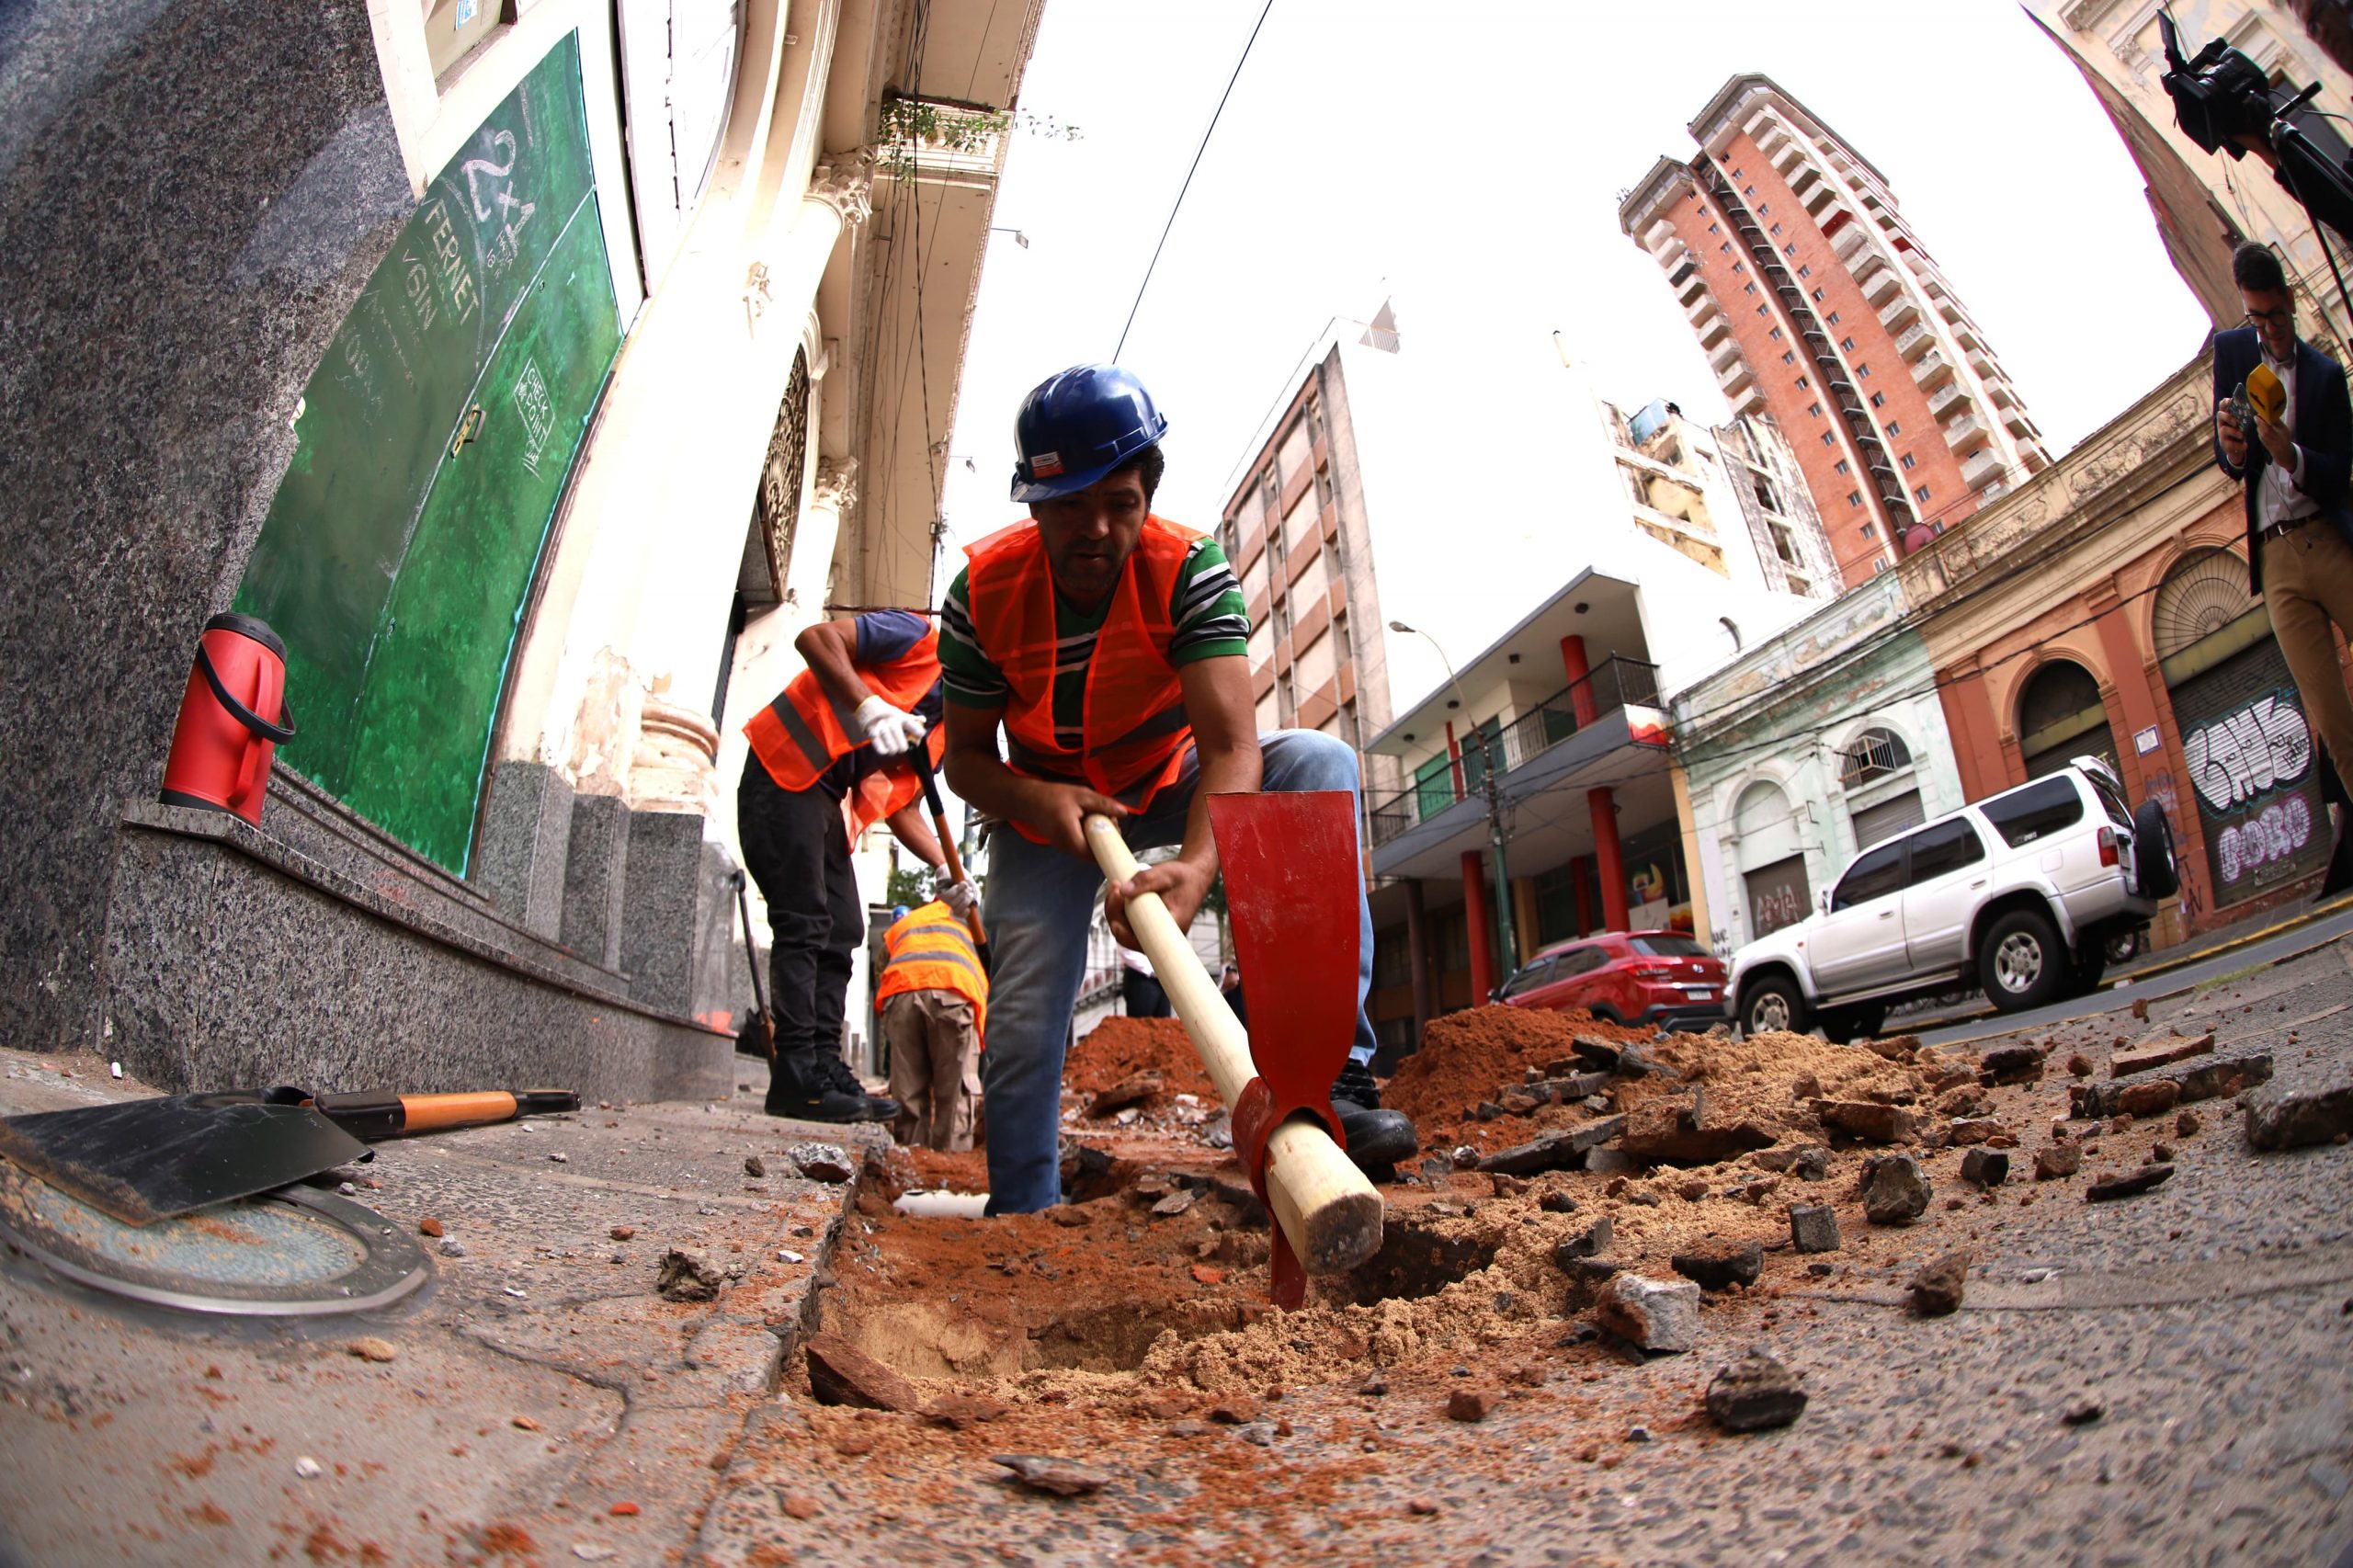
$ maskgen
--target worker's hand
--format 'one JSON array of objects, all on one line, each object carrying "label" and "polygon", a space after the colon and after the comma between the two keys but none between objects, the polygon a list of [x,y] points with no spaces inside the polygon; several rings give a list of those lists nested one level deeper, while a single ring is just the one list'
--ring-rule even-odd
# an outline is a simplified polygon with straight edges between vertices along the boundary
[{"label": "worker's hand", "polygon": [[877,754],[887,757],[903,755],[922,739],[927,726],[920,716],[897,709],[878,696],[868,696],[856,710],[855,718]]},{"label": "worker's hand", "polygon": [[1125,882],[1112,885],[1106,892],[1106,914],[1113,935],[1124,947],[1142,950],[1125,917],[1128,901],[1147,892],[1158,894],[1180,932],[1188,929],[1206,896],[1215,873],[1179,858],[1143,868]]},{"label": "worker's hand", "polygon": [[2216,408],[2216,425],[2218,440],[2224,455],[2234,467],[2243,467],[2247,460],[2248,444],[2245,437],[2227,403]]},{"label": "worker's hand", "polygon": [[938,887],[937,897],[960,919],[968,919],[980,902],[980,891],[973,880],[968,879],[944,882]]},{"label": "worker's hand", "polygon": [[1058,784],[1037,780],[1025,780],[1027,798],[1016,819],[1044,836],[1049,845],[1093,864],[1095,858],[1085,838],[1084,821],[1088,814],[1102,814],[1117,820],[1131,814],[1129,809],[1115,800],[1081,786]]},{"label": "worker's hand", "polygon": [[2291,434],[2284,425],[2258,419],[2256,425],[2257,436],[2273,461],[2283,468],[2292,469],[2295,461],[2294,445]]}]

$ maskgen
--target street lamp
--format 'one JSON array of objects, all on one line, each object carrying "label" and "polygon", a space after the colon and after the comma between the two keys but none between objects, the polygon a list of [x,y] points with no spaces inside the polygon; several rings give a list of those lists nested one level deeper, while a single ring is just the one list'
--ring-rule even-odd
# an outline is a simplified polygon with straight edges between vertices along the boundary
[{"label": "street lamp", "polygon": [[988,233],[1006,233],[1012,234],[1020,248],[1027,249],[1030,247],[1030,241],[1025,231],[1016,228],[1001,226],[991,226]]},{"label": "street lamp", "polygon": [[1423,637],[1438,654],[1458,703],[1471,725],[1471,735],[1477,744],[1481,764],[1494,873],[1497,927],[1506,971],[1500,979],[1509,979],[1508,971],[1517,970],[1517,942],[1511,909],[1501,804],[1495,756],[1477,722],[1471,719],[1469,704],[1446,651],[1431,634],[1394,619],[1388,623],[1391,631]]}]

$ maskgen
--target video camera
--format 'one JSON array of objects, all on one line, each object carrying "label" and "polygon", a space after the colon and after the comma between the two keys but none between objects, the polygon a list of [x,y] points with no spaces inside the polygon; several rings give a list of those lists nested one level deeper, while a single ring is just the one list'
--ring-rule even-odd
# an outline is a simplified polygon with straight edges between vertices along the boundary
[{"label": "video camera", "polygon": [[2301,89],[2272,86],[2261,66],[2218,38],[2208,41],[2194,57],[2185,58],[2177,27],[2162,10],[2158,17],[2168,69],[2162,81],[2173,100],[2180,130],[2204,150],[2243,159],[2253,147],[2268,148],[2279,180],[2316,222],[2353,240],[2353,148],[2312,102],[2321,90],[2318,83]]}]

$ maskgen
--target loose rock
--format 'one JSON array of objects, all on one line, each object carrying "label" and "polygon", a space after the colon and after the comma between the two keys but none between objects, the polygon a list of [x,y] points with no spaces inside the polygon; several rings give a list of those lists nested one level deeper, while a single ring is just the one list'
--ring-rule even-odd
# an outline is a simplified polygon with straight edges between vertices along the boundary
[{"label": "loose rock", "polygon": [[1687,1352],[1698,1343],[1699,1288],[1689,1280],[1662,1281],[1626,1272],[1614,1275],[1600,1292],[1595,1315],[1601,1326],[1642,1349],[1662,1353]]},{"label": "loose rock", "polygon": [[1091,1225],[1093,1217],[1087,1210],[1067,1203],[1053,1206],[1044,1210],[1045,1217],[1053,1224],[1066,1228],[1080,1228]]},{"label": "loose rock", "polygon": [[822,1512],[822,1506],[818,1500],[804,1494],[787,1494],[779,1500],[779,1506],[787,1516],[797,1520],[809,1520]]},{"label": "loose rock", "polygon": [[1607,1215],[1597,1218],[1586,1229],[1558,1244],[1554,1248],[1553,1256],[1555,1264],[1566,1270],[1573,1262],[1581,1259],[1590,1259],[1608,1246],[1614,1232],[1612,1220]]},{"label": "loose rock", "polygon": [[1789,1212],[1792,1247],[1799,1254],[1812,1254],[1839,1250],[1842,1243],[1835,1211],[1826,1204],[1790,1205]]},{"label": "loose rock", "polygon": [[1802,1414],[1809,1399],[1795,1375],[1768,1352],[1758,1347],[1720,1371],[1708,1387],[1704,1402],[1711,1415],[1724,1430],[1739,1433],[1789,1426]]},{"label": "loose rock", "polygon": [[1866,1220],[1876,1225],[1907,1224],[1927,1210],[1931,1190],[1915,1160],[1905,1154],[1877,1161],[1864,1187]]},{"label": "loose rock", "polygon": [[2193,1037],[2168,1032],[2162,1035],[2153,1035],[2110,1058],[2109,1077],[2118,1079],[2177,1062],[2213,1051],[2216,1036],[2211,1031]]},{"label": "loose rock", "polygon": [[2170,1164],[2152,1162],[2128,1174],[2106,1176],[2097,1180],[2086,1190],[2086,1200],[2093,1202],[2111,1201],[2148,1191],[2170,1178],[2176,1167]]},{"label": "loose rock", "polygon": [[610,1238],[618,1243],[631,1240],[636,1233],[634,1227],[624,1225],[611,1227],[609,1233]]},{"label": "loose rock", "polygon": [[2034,1046],[2022,1044],[1996,1048],[1986,1052],[1980,1062],[1981,1081],[1989,1086],[2034,1081],[2040,1077],[2042,1069],[2042,1052]]},{"label": "loose rock", "polygon": [[1964,1153],[1961,1168],[1961,1178],[1971,1186],[1983,1189],[2000,1185],[2006,1180],[2010,1158],[2006,1153],[1984,1147],[1972,1147]]},{"label": "loose rock", "polygon": [[1085,1495],[1101,1490],[1116,1478],[1108,1471],[1058,1457],[1015,1455],[992,1456],[992,1462],[1006,1467],[1019,1483],[1038,1492],[1064,1496]]},{"label": "loose rock", "polygon": [[1162,1093],[1165,1088],[1165,1075],[1156,1069],[1144,1069],[1132,1074],[1097,1093],[1090,1103],[1086,1113],[1089,1118],[1103,1118],[1128,1107],[1138,1105]]},{"label": "loose rock", "polygon": [[1942,1316],[1956,1311],[1962,1302],[1968,1268],[1973,1256],[1966,1248],[1943,1254],[1920,1268],[1909,1284],[1915,1309],[1921,1316]]},{"label": "loose rock", "polygon": [[355,1340],[346,1347],[349,1355],[372,1363],[389,1363],[397,1358],[399,1349],[391,1342],[381,1337],[369,1336]]},{"label": "loose rock", "polygon": [[765,1177],[767,1173],[766,1164],[757,1154],[746,1156],[743,1164],[745,1175],[756,1178]]},{"label": "loose rock", "polygon": [[2201,1119],[2194,1110],[2184,1108],[2177,1115],[2175,1121],[2175,1130],[2177,1136],[2187,1138],[2194,1135],[2201,1129]]},{"label": "loose rock", "polygon": [[1187,1188],[1170,1193],[1152,1205],[1151,1212],[1157,1217],[1171,1217],[1183,1214],[1194,1205],[1199,1196],[1197,1189]]},{"label": "loose rock", "polygon": [[856,1167],[846,1152],[837,1146],[815,1142],[792,1145],[786,1153],[803,1178],[837,1186],[848,1182],[855,1173]]},{"label": "loose rock", "polygon": [[1917,1113],[1902,1108],[1871,1101],[1815,1099],[1812,1108],[1826,1125],[1861,1141],[1883,1144],[1907,1143],[1916,1139],[1922,1128],[1922,1119]]},{"label": "loose rock", "polygon": [[1502,1396],[1498,1391],[1485,1388],[1460,1387],[1453,1390],[1449,1396],[1445,1413],[1449,1419],[1460,1422],[1473,1423],[1483,1421],[1501,1402]]},{"label": "loose rock", "polygon": [[2034,1163],[2035,1179],[2039,1181],[2060,1179],[2075,1176],[2081,1168],[2083,1154],[2082,1144],[2072,1142],[2055,1142],[2037,1151]]},{"label": "loose rock", "polygon": [[1636,1161],[1681,1165],[1711,1165],[1751,1150],[1770,1146],[1777,1141],[1775,1134],[1748,1121],[1726,1125],[1708,1124],[1705,1091],[1695,1091],[1686,1102],[1667,1099],[1647,1102],[1624,1119],[1624,1131],[1619,1146]]},{"label": "loose rock", "polygon": [[715,1300],[723,1278],[721,1269],[695,1254],[675,1248],[666,1252],[657,1265],[656,1290],[662,1297],[674,1301],[700,1302]]},{"label": "loose rock", "polygon": [[2122,1100],[2126,1092],[2157,1081],[2175,1085],[2177,1102],[2185,1104],[2234,1094],[2268,1081],[2273,1075],[2273,1057],[2267,1051],[2232,1057],[2217,1057],[2166,1074],[2162,1080],[2143,1079],[2132,1085],[2112,1082],[2070,1086],[2071,1114],[2077,1119],[2095,1119],[2109,1118],[2127,1108]]},{"label": "loose rock", "polygon": [[1711,1243],[1692,1250],[1673,1255],[1669,1262],[1675,1270],[1710,1292],[1720,1291],[1735,1283],[1745,1287],[1755,1283],[1761,1271],[1763,1256],[1761,1244],[1751,1242],[1746,1244]]},{"label": "loose rock", "polygon": [[836,1334],[820,1332],[806,1342],[805,1353],[813,1393],[821,1403],[893,1411],[919,1411],[925,1402],[909,1381]]},{"label": "loose rock", "polygon": [[1551,1170],[1580,1168],[1586,1152],[1619,1136],[1628,1124],[1625,1116],[1605,1118],[1573,1129],[1548,1133],[1533,1141],[1495,1152],[1475,1160],[1475,1167],[1483,1172],[1522,1176]]},{"label": "loose rock", "polygon": [[419,1233],[428,1237],[439,1238],[445,1234],[445,1227],[437,1218],[427,1217],[421,1220],[418,1226]]}]

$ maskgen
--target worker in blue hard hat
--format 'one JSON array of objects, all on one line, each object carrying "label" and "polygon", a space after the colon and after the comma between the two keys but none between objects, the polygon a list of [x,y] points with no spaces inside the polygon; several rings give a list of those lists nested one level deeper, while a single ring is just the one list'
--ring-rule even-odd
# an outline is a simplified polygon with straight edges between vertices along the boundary
[{"label": "worker in blue hard hat", "polygon": [[[1085,936],[1102,876],[1084,840],[1083,819],[1098,812],[1119,820],[1131,846],[1180,846],[1178,854],[1107,892],[1107,915],[1122,945],[1137,945],[1123,915],[1128,898],[1157,892],[1180,928],[1189,926],[1218,871],[1206,801],[1215,791],[1356,790],[1357,756],[1343,741],[1310,731],[1257,733],[1247,651],[1248,616],[1238,580],[1215,541],[1151,513],[1164,472],[1166,421],[1138,378],[1119,367],[1086,364],[1054,374],[1028,395],[1017,415],[1013,496],[1031,516],[973,544],[942,606],[939,650],[945,683],[948,779],[968,802],[1018,830],[994,839],[984,915],[994,962],[991,1033],[983,1065],[989,1113],[990,1212],[1035,1211],[1059,1201],[1058,1134],[1063,1046],[1085,963]],[[1368,1066],[1375,1039],[1360,1007],[1373,957],[1369,911],[1360,912],[1359,1015],[1349,1063],[1333,1088],[1350,1156],[1376,1170],[1414,1153],[1419,1141],[1408,1118],[1382,1108]]]}]

